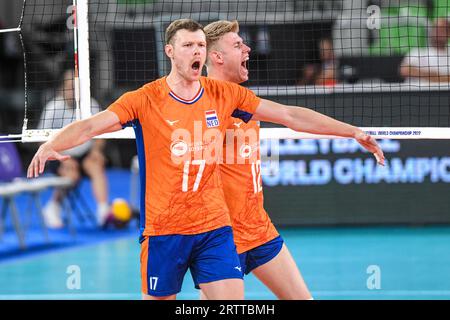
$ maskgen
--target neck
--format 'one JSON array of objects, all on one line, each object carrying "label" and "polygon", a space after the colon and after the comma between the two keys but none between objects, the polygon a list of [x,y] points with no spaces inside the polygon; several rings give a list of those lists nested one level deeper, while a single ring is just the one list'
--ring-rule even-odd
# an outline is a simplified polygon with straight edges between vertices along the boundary
[{"label": "neck", "polygon": [[227,78],[226,74],[220,69],[218,68],[210,67],[207,69],[208,77],[214,79],[227,81],[231,81],[231,79]]},{"label": "neck", "polygon": [[184,78],[177,73],[172,70],[168,76],[166,77],[166,81],[168,85],[172,92],[173,92],[178,96],[185,99],[190,99],[197,94],[200,89],[201,84],[199,80],[190,81]]}]

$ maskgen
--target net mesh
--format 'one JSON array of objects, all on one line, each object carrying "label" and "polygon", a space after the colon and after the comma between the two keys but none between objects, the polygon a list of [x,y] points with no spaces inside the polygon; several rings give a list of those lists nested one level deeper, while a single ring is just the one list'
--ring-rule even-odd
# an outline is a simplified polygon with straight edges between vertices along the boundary
[{"label": "net mesh", "polygon": [[[90,88],[92,95],[104,109],[122,94],[168,73],[170,65],[164,53],[163,32],[170,22],[179,18],[192,18],[204,24],[220,19],[238,20],[240,24],[240,35],[252,49],[249,67],[250,80],[245,84],[262,97],[286,104],[304,106],[360,127],[403,128],[423,127],[446,128],[450,126],[449,91],[450,60],[447,47],[449,30],[447,19],[450,8],[449,0],[396,0],[333,0],[274,1],[266,0],[195,1],[141,0],[99,0],[88,2],[88,35],[79,34],[79,38],[89,38]],[[25,46],[28,105],[25,117],[28,121],[28,129],[42,128],[42,119],[46,118],[46,128],[56,128],[66,120],[73,121],[72,102],[62,104],[63,111],[47,115],[44,111],[48,101],[61,99],[65,90],[61,85],[65,70],[74,66],[73,28],[69,24],[73,18],[72,1],[28,0],[25,5],[22,30]]]},{"label": "net mesh", "polygon": [[26,83],[26,110],[27,128],[57,129],[75,120],[74,113],[74,104],[73,83],[74,53],[73,28],[70,23],[73,5],[71,0],[60,1],[52,0],[26,1],[23,12],[22,31],[24,47]]}]

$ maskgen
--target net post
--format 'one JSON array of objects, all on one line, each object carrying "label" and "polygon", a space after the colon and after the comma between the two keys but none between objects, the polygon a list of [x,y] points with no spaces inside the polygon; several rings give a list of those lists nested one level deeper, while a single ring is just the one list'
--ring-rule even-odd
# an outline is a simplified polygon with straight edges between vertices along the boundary
[{"label": "net post", "polygon": [[88,0],[76,0],[76,21],[78,30],[77,45],[78,51],[79,85],[80,103],[81,119],[86,119],[92,115],[91,108],[90,76],[89,35],[88,6]]}]

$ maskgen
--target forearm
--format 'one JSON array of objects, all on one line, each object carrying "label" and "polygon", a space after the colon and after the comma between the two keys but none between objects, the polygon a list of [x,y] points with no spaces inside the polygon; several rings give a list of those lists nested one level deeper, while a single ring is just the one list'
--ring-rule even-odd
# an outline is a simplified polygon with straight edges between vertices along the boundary
[{"label": "forearm", "polygon": [[296,131],[307,133],[325,135],[329,135],[354,138],[355,136],[364,133],[360,129],[349,124],[339,121],[310,109],[302,107],[287,106],[265,99],[261,99],[261,102],[253,115],[252,120],[266,121],[281,124]]},{"label": "forearm", "polygon": [[88,121],[84,120],[80,120],[70,124],[59,131],[50,138],[45,144],[50,147],[57,152],[64,151],[82,144],[90,140],[93,136],[91,131],[91,127]]},{"label": "forearm", "polygon": [[353,138],[357,140],[363,147],[374,155],[380,165],[384,165],[384,156],[382,151],[373,137],[365,133],[360,129],[356,127],[303,107],[295,107],[282,105],[268,100],[262,99],[254,114],[252,119],[272,122],[282,124],[296,131],[314,134]]},{"label": "forearm", "polygon": [[296,131],[314,134],[327,135],[354,138],[358,133],[362,133],[360,129],[351,125],[337,120],[322,114],[307,108],[301,107],[289,107],[288,116],[284,125]]},{"label": "forearm", "polygon": [[121,129],[120,121],[117,115],[110,111],[106,110],[96,114],[89,118],[84,120],[74,122],[67,126],[57,133],[46,143],[44,145],[57,152],[69,149],[84,143],[94,137],[103,133],[116,131]]}]

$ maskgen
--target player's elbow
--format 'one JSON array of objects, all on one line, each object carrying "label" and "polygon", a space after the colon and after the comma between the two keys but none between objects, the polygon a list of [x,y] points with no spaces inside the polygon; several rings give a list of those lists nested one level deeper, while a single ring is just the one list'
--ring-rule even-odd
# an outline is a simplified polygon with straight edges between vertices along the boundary
[{"label": "player's elbow", "polygon": [[82,135],[83,140],[87,140],[91,139],[96,136],[96,131],[94,123],[91,119],[85,119],[79,121],[79,130],[81,137]]},{"label": "player's elbow", "polygon": [[301,123],[302,119],[301,114],[301,107],[287,107],[284,114],[282,118],[284,123],[281,123],[287,127],[296,131],[301,131],[301,127],[302,127]]}]

